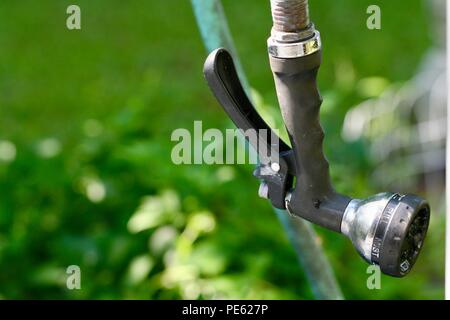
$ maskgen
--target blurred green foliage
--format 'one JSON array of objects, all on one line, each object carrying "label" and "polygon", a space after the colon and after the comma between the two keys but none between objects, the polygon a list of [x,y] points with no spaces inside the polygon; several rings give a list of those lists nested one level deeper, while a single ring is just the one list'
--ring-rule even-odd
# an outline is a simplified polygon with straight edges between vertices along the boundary
[{"label": "blurred green foliage", "polygon": [[[205,53],[188,1],[98,0],[0,1],[0,235],[0,298],[124,299],[221,298],[313,299],[310,288],[281,227],[267,202],[256,196],[258,182],[251,176],[252,166],[176,166],[171,163],[171,132],[177,128],[192,128],[194,120],[203,120],[205,128],[233,128],[209,92],[201,74]],[[322,33],[324,44],[324,62],[320,75],[320,86],[325,99],[322,115],[326,134],[326,153],[332,164],[332,173],[338,189],[362,198],[378,189],[367,179],[372,168],[363,143],[345,144],[340,139],[340,129],[345,112],[352,105],[377,94],[389,83],[405,81],[413,75],[424,52],[431,45],[428,34],[428,14],[421,1],[311,0],[312,17]],[[366,288],[366,265],[344,237],[319,229],[319,234],[346,297],[356,299],[376,299],[443,298],[444,250],[444,216],[436,213],[424,252],[413,273],[405,279],[382,278],[382,290],[374,292]],[[280,123],[273,83],[268,65],[265,42],[271,26],[269,1],[223,0],[243,64],[268,119],[279,127]],[[376,3],[382,7],[383,31],[369,31],[365,26],[367,5]],[[82,8],[82,31],[70,31],[65,28],[66,7],[74,2]],[[80,265],[82,272],[82,290],[68,291],[65,286],[67,265]]]}]

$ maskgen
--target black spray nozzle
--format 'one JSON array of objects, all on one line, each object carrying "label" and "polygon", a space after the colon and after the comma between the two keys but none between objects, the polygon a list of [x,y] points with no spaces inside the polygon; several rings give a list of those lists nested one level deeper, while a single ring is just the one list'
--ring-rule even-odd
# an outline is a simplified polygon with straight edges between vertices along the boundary
[{"label": "black spray nozzle", "polygon": [[[274,207],[287,210],[291,214],[337,232],[342,233],[349,237],[359,253],[370,263],[379,265],[383,273],[399,277],[406,275],[412,268],[423,245],[430,218],[430,211],[428,203],[419,197],[410,195],[404,196],[391,193],[384,193],[362,200],[353,199],[336,192],[332,186],[329,171],[329,165],[324,155],[322,146],[324,135],[319,119],[320,106],[322,101],[317,88],[316,79],[321,60],[321,50],[301,57],[287,59],[270,56],[270,60],[281,110],[292,148],[280,139],[271,129],[258,113],[247,96],[240,82],[230,53],[224,49],[218,49],[211,53],[205,64],[204,72],[209,85],[219,102],[238,128],[244,131],[249,129],[270,131],[270,138],[251,142],[262,160],[254,175],[263,181],[260,194],[269,199]],[[270,150],[269,154],[261,152],[260,145],[266,145],[262,150]]]}]

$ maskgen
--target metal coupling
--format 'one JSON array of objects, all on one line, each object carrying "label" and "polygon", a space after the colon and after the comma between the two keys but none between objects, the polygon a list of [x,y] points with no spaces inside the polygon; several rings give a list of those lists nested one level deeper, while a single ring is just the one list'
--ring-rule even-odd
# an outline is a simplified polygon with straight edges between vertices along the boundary
[{"label": "metal coupling", "polygon": [[315,53],[321,49],[321,44],[320,33],[314,29],[314,25],[310,22],[308,4],[308,0],[271,0],[271,5],[273,21],[273,26],[271,36],[268,40],[268,46],[269,54],[275,58],[282,58],[286,59],[303,57]]}]

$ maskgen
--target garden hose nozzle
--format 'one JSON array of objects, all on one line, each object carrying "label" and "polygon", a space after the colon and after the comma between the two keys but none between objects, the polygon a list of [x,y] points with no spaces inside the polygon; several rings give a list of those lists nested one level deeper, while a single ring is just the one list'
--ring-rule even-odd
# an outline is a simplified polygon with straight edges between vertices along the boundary
[{"label": "garden hose nozzle", "polygon": [[[332,186],[329,171],[329,165],[323,153],[324,133],[319,122],[319,113],[322,100],[317,87],[317,75],[322,59],[320,34],[309,20],[308,0],[271,0],[272,14],[274,24],[268,43],[269,58],[281,111],[292,147],[283,142],[271,129],[258,113],[247,96],[240,82],[230,53],[224,49],[218,49],[211,53],[205,64],[205,76],[214,94],[238,128],[244,131],[250,129],[270,131],[269,139],[253,142],[262,161],[255,171],[255,176],[262,181],[261,195],[270,200],[274,207],[287,210],[291,214],[326,228],[347,235],[362,257],[370,263],[379,265],[382,272],[392,276],[401,277],[407,274],[412,268],[423,245],[430,218],[430,208],[426,201],[417,196],[391,193],[384,193],[362,200],[353,199],[336,192]],[[259,145],[265,145],[264,150],[271,150],[270,155],[260,151]]]},{"label": "garden hose nozzle", "polygon": [[430,216],[430,210],[427,202],[417,196],[411,195],[404,196],[390,193],[382,193],[363,200],[353,199],[345,210],[341,228],[341,232],[351,239],[353,244],[359,253],[366,261],[379,265],[384,273],[395,276],[402,276],[407,274],[416,261],[424,240],[428,227]]}]

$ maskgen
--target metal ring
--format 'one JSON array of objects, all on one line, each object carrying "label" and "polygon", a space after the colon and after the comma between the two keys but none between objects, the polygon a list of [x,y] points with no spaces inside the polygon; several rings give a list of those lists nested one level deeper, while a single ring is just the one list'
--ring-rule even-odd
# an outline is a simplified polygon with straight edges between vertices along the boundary
[{"label": "metal ring", "polygon": [[380,261],[381,248],[383,244],[388,227],[391,221],[396,209],[403,197],[398,194],[394,194],[391,198],[383,212],[378,222],[376,229],[375,234],[372,245],[371,252],[371,259],[372,263],[379,265]]},{"label": "metal ring", "polygon": [[284,43],[290,43],[299,42],[305,39],[309,39],[310,38],[314,35],[315,29],[314,24],[311,23],[307,28],[298,32],[286,32],[277,30],[274,28],[272,28],[271,35],[271,37],[274,41]]},{"label": "metal ring", "polygon": [[290,43],[284,43],[276,41],[274,38],[270,37],[268,40],[268,47],[269,53],[272,57],[277,58],[287,58],[285,59],[293,58],[297,58],[307,56],[312,54],[320,50],[322,45],[321,44],[320,32],[315,30],[313,38],[308,39],[303,41]]}]

